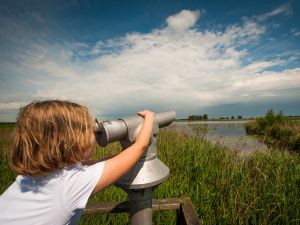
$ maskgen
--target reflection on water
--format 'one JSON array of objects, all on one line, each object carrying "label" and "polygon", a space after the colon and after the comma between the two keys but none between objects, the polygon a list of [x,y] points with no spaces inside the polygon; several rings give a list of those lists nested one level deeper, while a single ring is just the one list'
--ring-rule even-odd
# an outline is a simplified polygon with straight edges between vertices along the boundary
[{"label": "reflection on water", "polygon": [[193,135],[196,135],[204,138],[214,143],[224,145],[228,147],[232,150],[253,151],[259,149],[267,149],[266,145],[262,143],[253,136],[247,136],[244,125],[248,121],[206,121],[202,122],[200,121],[198,122],[176,122],[171,125],[174,129],[184,130]]},{"label": "reflection on water", "polygon": [[[246,135],[246,132],[243,124],[220,124],[216,125],[203,125],[207,127],[209,135],[214,136],[221,136],[219,137],[226,136],[240,137]],[[197,125],[200,126],[202,125]]]}]

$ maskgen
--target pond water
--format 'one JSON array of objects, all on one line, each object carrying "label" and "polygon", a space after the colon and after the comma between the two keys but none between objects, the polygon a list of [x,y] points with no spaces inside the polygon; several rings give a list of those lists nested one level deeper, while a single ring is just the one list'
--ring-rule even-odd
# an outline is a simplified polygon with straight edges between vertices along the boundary
[{"label": "pond water", "polygon": [[260,149],[265,149],[268,147],[257,139],[255,137],[247,135],[244,124],[250,121],[196,121],[194,122],[174,122],[171,126],[171,128],[176,129],[183,130],[188,133],[202,137],[216,144],[224,145],[235,151],[254,151]]}]

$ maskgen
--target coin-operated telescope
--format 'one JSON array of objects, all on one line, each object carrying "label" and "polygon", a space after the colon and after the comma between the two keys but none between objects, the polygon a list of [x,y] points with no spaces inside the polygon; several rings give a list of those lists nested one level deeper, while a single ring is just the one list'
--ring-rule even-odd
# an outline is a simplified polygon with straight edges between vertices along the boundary
[{"label": "coin-operated telescope", "polygon": [[[170,125],[176,118],[176,114],[173,110],[169,112],[157,113],[154,118],[154,123],[152,136],[147,149],[143,155],[131,171],[126,174],[117,181],[115,185],[125,190],[128,194],[130,213],[130,220],[132,225],[148,225],[152,224],[152,193],[153,189],[167,178],[169,174],[169,168],[161,161],[157,157],[157,139],[160,128]],[[138,134],[142,126],[143,118],[139,116],[132,116],[113,121],[97,122],[97,126],[94,130],[97,142],[100,146],[104,147],[110,143],[117,141],[120,141],[122,148],[125,149],[132,145],[135,141]]]}]

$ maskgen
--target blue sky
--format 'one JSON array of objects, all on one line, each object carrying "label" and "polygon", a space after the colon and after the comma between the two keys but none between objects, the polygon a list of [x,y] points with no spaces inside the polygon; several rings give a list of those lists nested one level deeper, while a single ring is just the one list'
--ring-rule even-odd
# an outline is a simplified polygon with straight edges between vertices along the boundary
[{"label": "blue sky", "polygon": [[132,114],[144,108],[149,108],[158,112],[175,109],[179,118],[194,114],[208,114],[212,117],[239,115],[250,116],[263,115],[269,107],[282,111],[286,114],[300,114],[300,26],[299,1],[209,1],[42,1],[0,1],[0,121],[14,121],[19,108],[35,100],[53,99],[63,99],[78,102],[89,107],[95,117],[113,118]]}]

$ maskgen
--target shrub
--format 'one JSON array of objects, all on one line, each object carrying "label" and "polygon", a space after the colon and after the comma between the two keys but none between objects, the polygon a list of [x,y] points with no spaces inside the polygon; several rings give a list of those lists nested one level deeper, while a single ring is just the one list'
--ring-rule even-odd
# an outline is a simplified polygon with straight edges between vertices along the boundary
[{"label": "shrub", "polygon": [[250,122],[245,125],[247,135],[257,135],[261,137],[267,144],[275,145],[277,147],[282,147],[287,148],[293,150],[299,150],[300,143],[299,130],[300,130],[296,121],[286,120],[281,110],[277,115],[271,108],[265,115],[265,117],[257,118],[255,122]]}]

